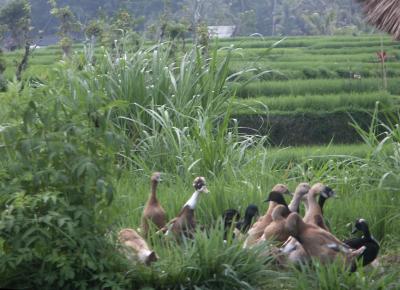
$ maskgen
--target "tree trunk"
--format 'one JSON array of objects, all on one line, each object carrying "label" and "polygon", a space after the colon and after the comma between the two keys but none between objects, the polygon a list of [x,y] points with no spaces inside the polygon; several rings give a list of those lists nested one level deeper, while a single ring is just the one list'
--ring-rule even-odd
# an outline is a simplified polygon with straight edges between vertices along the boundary
[{"label": "tree trunk", "polygon": [[30,43],[28,42],[26,42],[25,47],[25,51],[22,59],[20,63],[18,64],[16,72],[16,77],[18,81],[21,81],[22,77],[22,73],[26,68],[28,64],[28,61],[30,53]]}]

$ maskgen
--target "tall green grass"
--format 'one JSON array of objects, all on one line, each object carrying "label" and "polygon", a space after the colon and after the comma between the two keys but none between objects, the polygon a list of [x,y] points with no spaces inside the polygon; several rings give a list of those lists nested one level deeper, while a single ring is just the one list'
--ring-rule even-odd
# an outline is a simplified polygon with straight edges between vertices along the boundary
[{"label": "tall green grass", "polygon": [[[373,234],[382,244],[382,256],[391,255],[391,250],[399,248],[397,228],[400,224],[392,208],[400,205],[398,199],[393,199],[395,193],[380,188],[376,182],[365,179],[375,168],[369,168],[368,173],[362,168],[368,166],[368,146],[363,146],[364,152],[357,157],[354,148],[348,148],[348,155],[334,156],[337,148],[333,147],[320,150],[322,162],[315,162],[319,154],[309,148],[315,155],[306,157],[304,150],[293,150],[297,157],[288,159],[279,157],[279,152],[268,150],[261,152],[254,152],[258,157],[247,164],[234,176],[227,174],[217,178],[208,175],[208,183],[211,193],[202,197],[196,211],[196,217],[199,224],[204,225],[208,234],[198,233],[194,241],[178,246],[167,246],[156,237],[152,241],[153,248],[160,253],[160,261],[151,267],[132,272],[135,281],[151,287],[172,287],[173,282],[177,287],[211,287],[210,279],[222,288],[221,282],[228,283],[234,281],[231,289],[246,289],[238,269],[241,264],[237,259],[246,256],[235,242],[221,247],[223,231],[220,227],[220,220],[223,210],[229,208],[237,208],[243,213],[246,206],[250,203],[257,204],[263,213],[267,206],[263,201],[271,187],[278,182],[287,183],[292,190],[298,182],[306,181],[313,182],[322,181],[331,186],[338,192],[339,198],[328,201],[324,211],[326,221],[334,234],[341,238],[347,238],[351,229],[347,224],[361,217],[368,220]],[[350,289],[361,289],[368,284],[371,290],[396,285],[400,268],[398,264],[385,264],[385,258],[381,258],[384,274],[380,270],[360,269],[356,276],[350,274],[339,264],[292,269],[281,269],[267,263],[262,271],[267,271],[257,281],[262,281],[263,286],[252,280],[255,276],[249,275],[245,281],[250,283],[249,287],[264,289],[309,289],[313,287],[320,289],[336,289],[337,285]],[[118,195],[112,211],[108,213],[106,220],[115,222],[112,228],[132,227],[139,227],[142,209],[149,193],[149,176],[139,177],[135,174],[129,174],[121,179],[118,188]],[[159,199],[171,219],[179,212],[180,208],[190,196],[192,191],[190,180],[186,180],[168,173],[164,173],[164,182],[160,184],[158,192]],[[257,269],[253,274],[261,273],[259,267],[263,261],[260,257],[252,256],[246,263],[245,271],[249,268]],[[220,273],[229,265],[235,278],[228,276],[220,277]],[[192,250],[199,255],[192,256]],[[277,158],[284,162],[276,162]],[[190,286],[188,281],[194,281]],[[186,251],[182,256],[181,251]],[[181,275],[186,277],[186,282]]]}]

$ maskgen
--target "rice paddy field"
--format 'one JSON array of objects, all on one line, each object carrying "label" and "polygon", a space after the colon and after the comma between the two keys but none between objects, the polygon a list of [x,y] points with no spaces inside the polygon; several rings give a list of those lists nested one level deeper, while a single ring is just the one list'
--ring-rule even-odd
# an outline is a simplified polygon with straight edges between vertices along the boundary
[{"label": "rice paddy field", "polygon": [[[6,53],[8,90],[0,95],[0,287],[23,289],[352,289],[400,289],[400,214],[400,153],[399,105],[400,87],[400,45],[381,35],[359,36],[264,38],[239,38],[223,40],[213,43],[206,58],[199,50],[193,49],[171,55],[167,45],[154,46],[148,42],[136,52],[126,51],[126,58],[100,47],[93,49],[75,46],[76,54],[70,59],[62,60],[59,47],[36,48],[22,82],[12,81],[14,61],[20,52]],[[269,206],[264,202],[275,183],[285,183],[292,192],[299,182],[322,182],[335,190],[339,198],[328,200],[324,209],[324,219],[333,234],[342,240],[351,237],[351,224],[358,218],[365,218],[381,247],[376,265],[361,267],[352,274],[340,260],[325,264],[316,259],[305,265],[279,264],[269,252],[270,244],[263,244],[251,249],[243,249],[243,241],[231,239],[224,243],[222,212],[232,207],[243,213],[248,204],[256,204],[263,214]],[[158,188],[158,198],[170,219],[176,216],[193,192],[192,181],[197,176],[205,176],[210,193],[201,196],[195,211],[198,226],[193,238],[178,242],[151,232],[147,242],[160,258],[149,266],[126,259],[117,240],[117,232],[123,228],[139,229],[142,212],[150,191],[150,175],[159,170],[163,179]],[[385,85],[376,52],[382,50],[387,53]]]},{"label": "rice paddy field", "polygon": [[[357,36],[315,37],[317,36],[278,38],[239,38],[220,40],[212,45],[220,49],[220,58],[230,46],[229,74],[241,73],[231,79],[230,85],[234,88],[236,97],[234,115],[239,120],[239,124],[245,127],[244,132],[251,131],[262,134],[273,131],[270,140],[273,145],[288,145],[325,144],[332,140],[335,144],[361,142],[359,135],[348,125],[351,121],[347,114],[353,114],[354,118],[365,127],[370,121],[368,114],[374,110],[378,101],[382,110],[397,108],[399,104],[400,86],[398,79],[400,75],[400,45],[384,35],[363,35]],[[61,60],[61,50],[55,46],[38,48],[34,51],[26,76],[41,80],[47,79],[53,65]],[[318,114],[320,119],[328,119],[336,125],[330,128],[318,119],[311,128],[308,122],[294,129],[289,128],[296,116],[303,115],[307,117]],[[12,79],[15,58],[21,53],[17,52],[7,54],[7,64],[6,77]],[[385,51],[388,56],[384,65],[386,80],[383,80],[382,66],[377,55],[378,51]],[[326,131],[325,138],[316,140],[311,131]],[[281,132],[291,131],[294,135],[291,139],[273,129],[278,127]],[[82,45],[75,45],[75,51],[82,51]],[[101,48],[96,48],[95,55],[101,54]],[[145,42],[144,47],[149,47],[153,44]],[[300,136],[295,136],[296,132],[300,132]],[[265,121],[260,124],[260,117]]]}]

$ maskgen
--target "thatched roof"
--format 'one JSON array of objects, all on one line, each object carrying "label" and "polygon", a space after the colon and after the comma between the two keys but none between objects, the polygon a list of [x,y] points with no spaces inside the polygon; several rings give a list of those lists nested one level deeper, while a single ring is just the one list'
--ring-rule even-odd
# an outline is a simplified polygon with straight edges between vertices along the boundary
[{"label": "thatched roof", "polygon": [[393,35],[395,39],[400,40],[400,0],[359,0],[359,1],[363,7],[363,10],[366,16],[367,21],[381,30],[389,33]]}]

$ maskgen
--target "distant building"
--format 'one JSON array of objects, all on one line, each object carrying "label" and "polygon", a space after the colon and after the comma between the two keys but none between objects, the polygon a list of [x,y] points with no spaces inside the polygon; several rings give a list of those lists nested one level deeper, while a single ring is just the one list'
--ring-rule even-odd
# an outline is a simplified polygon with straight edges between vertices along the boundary
[{"label": "distant building", "polygon": [[236,26],[208,26],[208,29],[210,37],[223,38],[228,38],[233,37],[236,30]]}]

